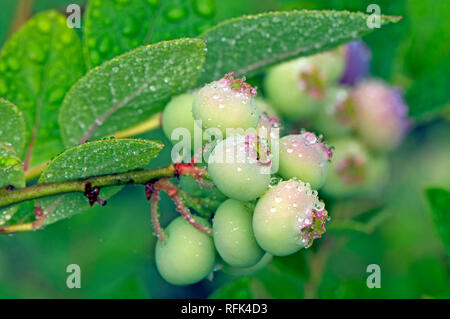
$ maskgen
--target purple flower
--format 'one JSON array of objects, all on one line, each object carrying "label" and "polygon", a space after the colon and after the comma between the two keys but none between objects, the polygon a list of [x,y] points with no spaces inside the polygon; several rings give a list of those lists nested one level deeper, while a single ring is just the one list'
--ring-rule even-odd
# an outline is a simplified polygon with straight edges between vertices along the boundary
[{"label": "purple flower", "polygon": [[367,76],[369,72],[371,56],[371,52],[368,46],[361,40],[357,40],[348,44],[346,48],[346,68],[343,75],[340,80],[340,83],[352,86],[362,79]]}]

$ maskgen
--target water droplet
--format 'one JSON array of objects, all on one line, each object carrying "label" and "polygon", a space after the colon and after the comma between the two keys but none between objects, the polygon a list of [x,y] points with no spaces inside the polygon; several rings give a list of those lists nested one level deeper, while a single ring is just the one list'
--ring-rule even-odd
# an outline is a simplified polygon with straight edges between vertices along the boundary
[{"label": "water droplet", "polygon": [[138,30],[138,25],[135,20],[134,18],[129,16],[129,17],[126,18],[125,24],[122,30],[122,33],[126,36],[132,36],[136,34]]},{"label": "water droplet", "polygon": [[39,30],[44,33],[48,33],[51,29],[51,21],[47,19],[40,19],[37,24]]},{"label": "water droplet", "polygon": [[167,19],[173,21],[177,21],[182,19],[186,17],[187,13],[187,12],[186,8],[182,7],[173,7],[167,10],[165,15]]},{"label": "water droplet", "polygon": [[106,37],[102,39],[99,45],[99,51],[104,54],[110,51],[112,45],[111,40],[109,37]]},{"label": "water droplet", "polygon": [[207,17],[211,16],[215,14],[215,4],[213,0],[195,0],[194,5],[194,7],[197,13],[200,15]]},{"label": "water droplet", "polygon": [[12,71],[16,71],[20,69],[20,62],[14,57],[9,57],[7,61],[9,67]]}]

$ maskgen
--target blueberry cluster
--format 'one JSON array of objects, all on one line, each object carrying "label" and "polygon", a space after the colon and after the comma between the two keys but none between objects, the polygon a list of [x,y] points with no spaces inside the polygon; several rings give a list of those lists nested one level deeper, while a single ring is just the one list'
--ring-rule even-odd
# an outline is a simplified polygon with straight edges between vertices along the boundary
[{"label": "blueberry cluster", "polygon": [[[324,197],[334,200],[376,192],[387,179],[388,164],[384,154],[400,143],[407,130],[406,108],[399,92],[380,81],[364,79],[368,66],[360,61],[367,61],[367,49],[359,42],[329,52],[297,59],[274,66],[266,74],[263,88],[264,98],[249,84],[231,74],[194,92],[175,97],[165,108],[162,118],[162,127],[169,140],[175,128],[183,128],[194,135],[195,130],[215,130],[223,138],[212,138],[210,133],[202,135],[201,146],[211,151],[204,154],[205,168],[216,189],[224,199],[209,220],[195,217],[196,222],[212,229],[209,235],[192,226],[189,219],[178,217],[166,229],[166,238],[158,241],[156,248],[156,263],[161,274],[169,283],[181,285],[192,284],[206,277],[219,267],[233,274],[247,274],[262,267],[270,261],[272,256],[285,256],[311,246],[314,240],[325,234],[325,224],[329,218],[324,202],[319,199],[319,190]],[[312,132],[323,133],[332,143],[323,142],[323,136]],[[358,59],[357,66],[352,64],[353,59]],[[280,130],[284,136],[279,138]]]}]

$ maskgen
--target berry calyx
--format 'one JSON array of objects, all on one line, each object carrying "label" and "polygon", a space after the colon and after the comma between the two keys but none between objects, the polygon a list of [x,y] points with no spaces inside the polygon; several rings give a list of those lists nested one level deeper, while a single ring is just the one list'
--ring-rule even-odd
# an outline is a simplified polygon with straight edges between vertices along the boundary
[{"label": "berry calyx", "polygon": [[234,135],[218,143],[211,154],[208,159],[208,171],[213,182],[222,193],[231,198],[242,201],[250,201],[256,199],[267,190],[270,181],[271,155],[265,142],[253,135],[247,135],[246,137],[239,135]]},{"label": "berry calyx", "polygon": [[254,98],[256,90],[241,79],[235,79],[233,73],[229,73],[223,79],[207,84],[197,92],[196,91],[192,110],[195,120],[202,121],[202,127],[206,129],[211,128],[219,128],[224,136],[226,136],[226,129],[243,129],[256,128],[260,115],[255,103]]},{"label": "berry calyx", "polygon": [[323,142],[320,136],[318,138],[314,133],[307,132],[297,135],[288,135],[280,139],[279,166],[279,173],[284,179],[296,178],[309,183],[313,189],[319,189],[325,182],[327,176],[328,164],[332,156],[332,149],[327,146],[327,143]]},{"label": "berry calyx", "polygon": [[311,246],[314,240],[321,237],[325,231],[324,225],[328,218],[328,215],[324,208],[324,204],[318,200],[317,191],[311,190],[310,185],[295,179],[282,182],[270,189],[258,200],[253,217],[253,226],[255,237],[261,248],[273,255],[278,256],[288,255],[296,252],[302,248]]},{"label": "berry calyx", "polygon": [[[215,260],[215,250],[213,241],[211,237],[201,232],[188,223],[183,217],[178,217],[171,222],[165,231],[167,237],[164,241],[158,240],[155,251],[155,259],[157,268],[162,277],[168,282],[175,285],[186,285],[193,284],[201,280],[207,276],[213,271]],[[210,224],[206,220],[196,217],[197,221],[206,227]]]},{"label": "berry calyx", "polygon": [[257,264],[264,254],[264,252],[258,245],[254,237],[252,225],[253,208],[250,204],[238,201],[232,199],[228,199],[219,206],[213,220],[213,236],[215,246],[219,254],[226,263],[235,267],[249,267]]}]

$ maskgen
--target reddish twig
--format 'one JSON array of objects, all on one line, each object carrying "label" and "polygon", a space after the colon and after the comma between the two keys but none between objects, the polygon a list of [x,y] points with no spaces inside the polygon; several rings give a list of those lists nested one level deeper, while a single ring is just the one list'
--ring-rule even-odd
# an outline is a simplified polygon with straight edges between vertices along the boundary
[{"label": "reddish twig", "polygon": [[158,180],[153,183],[153,198],[157,192],[161,190],[167,193],[175,203],[178,212],[194,227],[200,231],[206,234],[211,235],[213,231],[208,227],[204,226],[195,220],[195,218],[190,212],[188,207],[186,206],[178,188],[167,178]]}]

